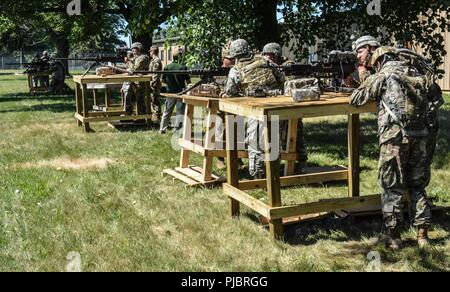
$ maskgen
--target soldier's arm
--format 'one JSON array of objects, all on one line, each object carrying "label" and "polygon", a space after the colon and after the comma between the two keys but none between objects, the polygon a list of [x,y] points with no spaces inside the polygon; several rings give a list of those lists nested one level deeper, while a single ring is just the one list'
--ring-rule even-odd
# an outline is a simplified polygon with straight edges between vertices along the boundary
[{"label": "soldier's arm", "polygon": [[224,92],[225,96],[230,97],[234,97],[239,96],[239,78],[237,73],[236,70],[232,69],[231,69],[227,80],[225,85]]},{"label": "soldier's arm", "polygon": [[363,82],[359,88],[355,90],[350,98],[350,104],[357,106],[362,106],[370,102],[375,100],[381,96],[383,90],[383,86],[385,82],[385,76],[381,74],[376,74],[370,76]]}]

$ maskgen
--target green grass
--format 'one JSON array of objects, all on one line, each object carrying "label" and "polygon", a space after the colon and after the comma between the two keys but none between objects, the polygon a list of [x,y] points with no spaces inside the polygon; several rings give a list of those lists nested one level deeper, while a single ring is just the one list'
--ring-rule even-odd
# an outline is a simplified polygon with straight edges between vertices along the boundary
[{"label": "green grass", "polygon": [[[273,242],[269,238],[267,229],[256,224],[253,213],[244,208],[241,219],[231,219],[228,215],[228,199],[220,189],[186,189],[183,184],[161,176],[163,169],[177,166],[179,153],[171,148],[171,135],[160,136],[156,130],[119,132],[102,123],[91,125],[96,133],[86,134],[77,126],[73,117],[75,109],[73,95],[32,97],[27,94],[25,77],[0,75],[0,271],[65,271],[68,253],[73,251],[81,254],[83,271],[364,271],[368,265],[367,254],[372,251],[380,252],[383,271],[450,271],[449,217],[446,213],[436,219],[436,225],[431,235],[433,247],[422,252],[414,245],[414,231],[405,228],[403,235],[407,240],[407,248],[393,255],[381,246],[373,246],[370,239],[376,236],[380,230],[381,221],[378,217],[366,219],[327,219],[317,222],[288,227],[286,231],[287,243]],[[320,165],[346,165],[346,122],[344,118],[306,120],[307,141],[311,155],[310,163]],[[433,181],[428,190],[435,203],[450,206],[450,125],[450,104],[448,103],[441,114],[443,127],[434,169]],[[374,194],[379,192],[377,184],[377,157],[376,118],[372,115],[363,116],[362,194]],[[346,196],[346,186],[341,184],[329,184],[321,186],[308,186],[283,190],[283,203],[289,204],[313,201],[322,198]],[[68,159],[93,160],[109,159],[113,163],[104,169],[69,170],[49,165],[51,161]]]}]

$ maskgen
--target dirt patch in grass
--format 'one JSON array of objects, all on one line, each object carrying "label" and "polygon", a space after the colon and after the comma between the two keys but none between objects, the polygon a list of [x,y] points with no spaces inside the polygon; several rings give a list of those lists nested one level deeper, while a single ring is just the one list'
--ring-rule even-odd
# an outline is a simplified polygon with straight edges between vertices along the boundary
[{"label": "dirt patch in grass", "polygon": [[110,159],[105,158],[101,159],[77,159],[65,158],[63,159],[57,159],[49,161],[30,162],[20,165],[21,168],[25,168],[29,169],[36,168],[43,168],[47,167],[54,168],[58,170],[79,170],[102,169],[106,169],[108,166],[116,164],[116,162]]}]

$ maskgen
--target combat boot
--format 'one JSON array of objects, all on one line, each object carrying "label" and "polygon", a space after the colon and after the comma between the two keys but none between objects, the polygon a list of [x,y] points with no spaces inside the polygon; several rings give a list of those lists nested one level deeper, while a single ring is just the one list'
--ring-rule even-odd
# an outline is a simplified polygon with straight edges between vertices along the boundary
[{"label": "combat boot", "polygon": [[420,248],[424,248],[430,245],[429,244],[428,229],[428,227],[424,226],[419,226],[418,229],[418,245]]},{"label": "combat boot", "polygon": [[389,228],[388,233],[388,235],[386,243],[386,248],[396,251],[400,250],[402,246],[402,242],[400,233],[400,229],[398,227],[396,228]]}]

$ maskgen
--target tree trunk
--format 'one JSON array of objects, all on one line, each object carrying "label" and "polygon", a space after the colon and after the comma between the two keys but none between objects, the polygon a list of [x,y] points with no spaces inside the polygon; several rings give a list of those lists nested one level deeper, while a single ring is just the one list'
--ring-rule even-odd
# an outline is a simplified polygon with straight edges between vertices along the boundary
[{"label": "tree trunk", "polygon": [[275,42],[280,43],[281,41],[280,30],[278,25],[277,12],[277,0],[252,0],[254,6],[260,17],[261,21],[261,25],[256,32],[255,30],[257,44],[260,49],[266,44],[271,42]]},{"label": "tree trunk", "polygon": [[[67,58],[69,57],[70,49],[70,44],[68,38],[68,36],[64,34],[60,34],[59,36],[58,34],[56,45],[57,51],[56,56],[57,54],[57,58]],[[71,74],[69,74],[69,70],[68,61],[66,60],[62,62],[66,70],[66,72],[65,72],[67,76]]]}]

